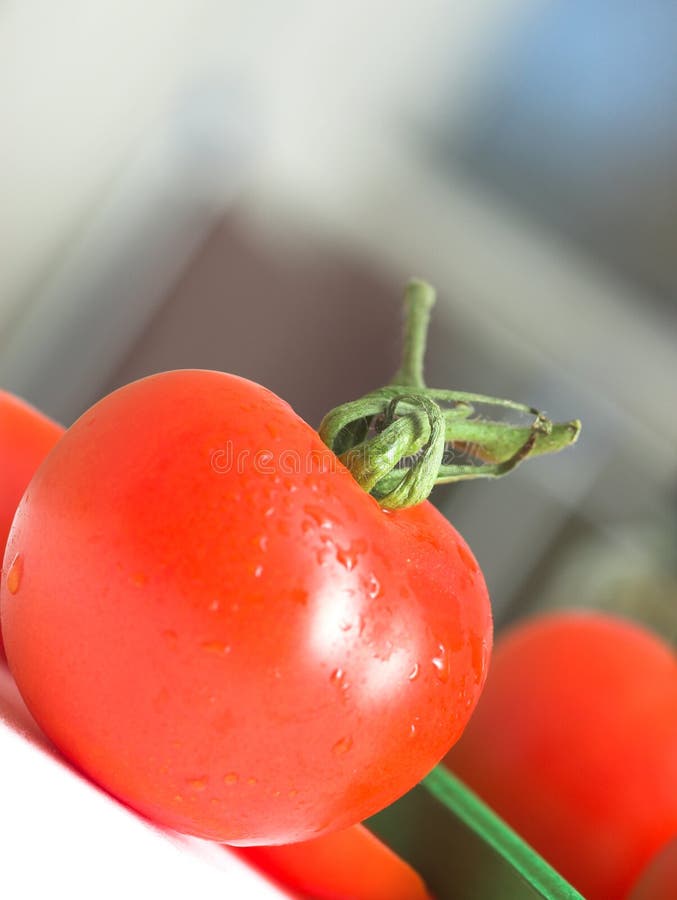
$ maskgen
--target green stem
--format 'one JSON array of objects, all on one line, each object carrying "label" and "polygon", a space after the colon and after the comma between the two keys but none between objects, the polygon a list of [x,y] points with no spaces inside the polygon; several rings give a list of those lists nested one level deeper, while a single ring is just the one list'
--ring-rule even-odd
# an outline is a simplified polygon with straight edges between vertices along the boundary
[{"label": "green stem", "polygon": [[392,385],[420,388],[425,388],[423,376],[425,351],[430,318],[430,312],[435,302],[436,296],[434,288],[428,283],[418,279],[413,279],[408,283],[405,293],[405,324],[401,365],[391,381]]},{"label": "green stem", "polygon": [[[340,458],[363,488],[374,495],[382,506],[393,509],[415,505],[426,498],[434,485],[483,477],[496,478],[508,473],[527,458],[564,449],[577,440],[581,428],[579,420],[553,424],[547,416],[532,407],[513,401],[470,393],[426,388],[423,378],[423,363],[431,309],[435,301],[435,290],[423,280],[411,280],[406,288],[404,342],[401,366],[389,384],[357,400],[339,406],[325,416],[319,428],[320,437]],[[476,405],[511,410],[534,417],[532,423],[514,425],[477,414]]]}]

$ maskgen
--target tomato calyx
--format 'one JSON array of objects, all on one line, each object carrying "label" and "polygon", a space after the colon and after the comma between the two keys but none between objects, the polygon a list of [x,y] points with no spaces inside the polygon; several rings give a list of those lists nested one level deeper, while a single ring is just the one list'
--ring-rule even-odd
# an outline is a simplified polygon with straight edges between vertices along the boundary
[{"label": "tomato calyx", "polygon": [[[577,441],[581,426],[580,420],[554,424],[545,413],[522,403],[478,394],[428,388],[423,380],[423,363],[431,310],[436,297],[434,288],[424,280],[412,279],[405,290],[405,324],[402,363],[390,383],[356,400],[338,406],[325,416],[319,428],[320,437],[347,467],[364,490],[373,495],[383,508],[396,509],[415,505],[426,499],[435,485],[479,478],[497,478],[511,471],[527,458],[561,450]],[[484,407],[516,412],[533,420],[527,424],[512,424],[482,413]]]}]

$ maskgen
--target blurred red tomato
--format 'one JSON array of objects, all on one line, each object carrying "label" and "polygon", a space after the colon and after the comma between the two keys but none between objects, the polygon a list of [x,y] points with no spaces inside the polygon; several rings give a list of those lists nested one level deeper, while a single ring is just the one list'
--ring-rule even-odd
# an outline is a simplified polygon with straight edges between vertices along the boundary
[{"label": "blurred red tomato", "polygon": [[[63,428],[24,401],[6,391],[0,390],[0,555],[3,553],[10,527],[18,504],[34,472],[52,447],[64,432]],[[0,635],[0,657],[5,655]]]},{"label": "blurred red tomato", "polygon": [[629,896],[627,900],[674,900],[677,896],[677,837],[661,849],[643,872]]},{"label": "blurred red tomato", "polygon": [[677,832],[677,657],[667,645],[635,624],[606,615],[569,612],[545,616],[514,628],[497,642],[486,689],[462,739],[446,758],[447,763],[580,891],[590,900],[612,900],[624,897],[642,869],[661,846]]},{"label": "blurred red tomato", "polygon": [[423,881],[410,866],[361,824],[306,842],[280,846],[243,848],[238,853],[288,887],[313,900],[429,900]]}]

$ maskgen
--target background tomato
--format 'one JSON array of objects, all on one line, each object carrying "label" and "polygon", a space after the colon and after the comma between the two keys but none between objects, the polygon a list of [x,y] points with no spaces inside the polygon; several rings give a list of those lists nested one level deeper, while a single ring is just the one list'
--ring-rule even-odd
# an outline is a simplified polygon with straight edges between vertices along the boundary
[{"label": "background tomato", "polygon": [[362,490],[309,427],[279,398],[254,383],[212,371],[178,371],[142,379],[105,397],[74,424],[41,467],[18,511],[5,558],[1,602],[9,664],[24,698],[43,729],[71,760],[118,797],[165,826],[232,843],[272,843],[306,839],[359,822],[416,784],[460,735],[483,686],[491,643],[490,609],[483,577],[463,539],[429,503],[387,514]]},{"label": "background tomato", "polygon": [[457,773],[590,900],[612,900],[624,897],[644,865],[666,840],[677,832],[677,660],[672,650],[656,637],[632,623],[604,615],[571,612],[549,615],[515,627],[497,642],[487,686],[466,734],[445,760]]},{"label": "background tomato", "polygon": [[[37,467],[63,433],[64,429],[24,401],[6,391],[0,390],[0,501],[0,547],[3,552],[12,521],[21,497]],[[4,657],[2,638],[0,633],[0,658]]]},{"label": "background tomato", "polygon": [[649,863],[641,875],[630,894],[627,900],[673,900],[677,895],[677,837],[664,846]]},{"label": "background tomato", "polygon": [[387,846],[361,824],[309,841],[281,846],[244,848],[239,851],[246,859],[269,873],[285,885],[292,888],[311,900],[429,900],[429,896],[419,875]]}]

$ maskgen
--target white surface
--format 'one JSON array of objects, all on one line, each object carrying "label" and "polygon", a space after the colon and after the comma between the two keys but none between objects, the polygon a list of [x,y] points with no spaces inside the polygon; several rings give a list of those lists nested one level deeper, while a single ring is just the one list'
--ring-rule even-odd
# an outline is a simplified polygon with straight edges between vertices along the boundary
[{"label": "white surface", "polygon": [[132,900],[160,897],[166,900],[193,898],[227,900],[273,900],[292,896],[276,888],[224,847],[157,829],[128,810],[65,765],[48,744],[31,719],[4,665],[0,663],[0,845],[1,849],[0,894],[13,900],[35,900],[42,897],[67,897],[71,900],[118,900],[123,897]]}]

